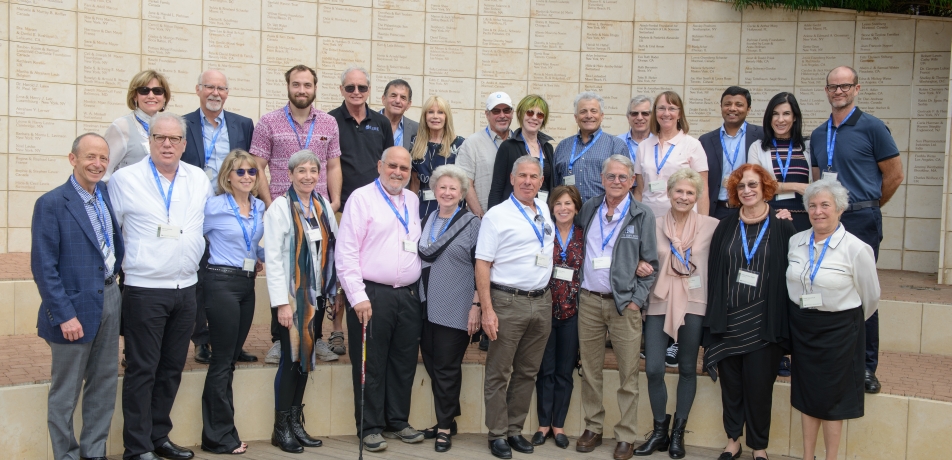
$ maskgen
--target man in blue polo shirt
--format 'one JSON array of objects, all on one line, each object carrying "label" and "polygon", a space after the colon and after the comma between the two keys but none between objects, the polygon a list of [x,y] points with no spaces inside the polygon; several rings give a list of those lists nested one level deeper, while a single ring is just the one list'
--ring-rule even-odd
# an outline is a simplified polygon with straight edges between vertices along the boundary
[{"label": "man in blue polo shirt", "polygon": [[[857,72],[849,66],[841,66],[831,70],[827,77],[826,93],[832,108],[831,118],[813,131],[810,142],[814,177],[833,177],[849,190],[850,204],[840,219],[845,229],[872,247],[878,261],[879,246],[883,237],[881,208],[894,194],[904,177],[898,149],[887,126],[880,120],[856,107],[854,100],[860,89]],[[878,313],[874,313],[866,322],[866,361],[865,388],[867,393],[879,393],[881,386],[875,374],[878,362],[879,334]]]}]

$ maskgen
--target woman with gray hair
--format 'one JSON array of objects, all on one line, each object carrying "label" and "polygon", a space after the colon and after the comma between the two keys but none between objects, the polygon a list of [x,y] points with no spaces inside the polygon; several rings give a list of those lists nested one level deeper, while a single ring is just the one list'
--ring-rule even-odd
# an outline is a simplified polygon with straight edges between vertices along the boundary
[{"label": "woman with gray hair", "polygon": [[422,271],[419,283],[420,297],[426,312],[420,343],[423,362],[431,381],[437,425],[423,432],[426,439],[437,438],[434,447],[436,452],[447,452],[451,447],[451,436],[457,432],[455,417],[461,415],[460,394],[462,379],[462,360],[472,335],[478,331],[481,323],[479,297],[475,290],[475,266],[474,253],[481,221],[462,205],[468,190],[469,180],[464,170],[454,165],[441,165],[434,170],[429,182],[439,207],[426,218],[418,246],[418,253],[422,261]]},{"label": "woman with gray hair", "polygon": [[[337,223],[330,202],[314,190],[320,175],[320,163],[316,155],[308,150],[301,150],[290,156],[288,163],[291,186],[283,196],[275,198],[265,214],[264,225],[265,258],[268,269],[267,282],[273,317],[280,325],[279,329],[281,356],[275,379],[275,422],[271,442],[283,451],[295,453],[303,452],[303,447],[319,447],[323,442],[309,436],[303,426],[303,397],[309,372],[314,369],[317,359],[327,360],[324,355],[336,359],[337,355],[326,349],[326,344],[320,340],[320,317],[328,304],[333,305],[340,300],[337,294],[338,282],[334,259],[337,229]],[[319,353],[319,346],[325,345],[323,353]]]},{"label": "woman with gray hair", "polygon": [[801,412],[803,439],[803,458],[813,458],[819,427],[823,426],[827,459],[835,459],[841,436],[842,420],[862,417],[864,412],[865,334],[864,322],[877,310],[880,292],[873,249],[843,228],[839,219],[849,203],[847,190],[836,180],[822,179],[807,186],[802,200],[813,228],[796,234],[790,239],[786,280],[789,297],[793,304],[789,313],[792,365],[791,405]]}]

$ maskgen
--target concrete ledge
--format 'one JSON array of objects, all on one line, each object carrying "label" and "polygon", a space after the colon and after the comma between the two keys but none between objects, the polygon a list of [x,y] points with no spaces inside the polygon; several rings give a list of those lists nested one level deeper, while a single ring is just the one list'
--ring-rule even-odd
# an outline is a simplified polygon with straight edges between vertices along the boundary
[{"label": "concrete ledge", "polygon": [[[865,417],[845,422],[840,450],[841,458],[883,458],[916,460],[926,458],[941,458],[952,450],[952,403],[889,395],[867,395]],[[0,450],[11,458],[35,459],[52,458],[46,422],[48,384],[0,387]],[[356,435],[350,365],[324,365],[311,374],[304,402],[308,431],[316,436]],[[236,371],[234,387],[238,429],[244,441],[269,440],[273,419],[273,388],[274,368],[244,368]],[[720,387],[705,376],[699,376],[697,395],[688,425],[687,444],[694,446],[721,448],[725,442],[721,418]],[[175,442],[185,445],[198,445],[201,441],[201,398],[205,375],[204,371],[185,372],[172,414],[175,425],[171,435]],[[773,413],[769,454],[796,456],[802,455],[802,436],[799,412],[789,406],[790,385],[777,382],[774,388]],[[462,415],[458,420],[460,432],[485,433],[483,395],[483,365],[467,364],[463,366]],[[422,365],[418,365],[414,383],[410,423],[418,429],[435,424],[430,383]],[[615,396],[618,383],[617,371],[605,370],[605,438],[613,437],[612,428],[619,418]],[[580,405],[580,380],[578,375],[565,428],[569,436],[578,436],[585,427]],[[108,455],[120,454],[122,450],[121,383],[108,443]],[[651,415],[644,373],[639,378],[638,432],[651,431]],[[667,373],[668,413],[674,410],[677,375]],[[524,432],[530,435],[537,427],[534,397]],[[821,432],[816,458],[825,458]],[[75,416],[77,433],[81,430],[80,409]]]}]

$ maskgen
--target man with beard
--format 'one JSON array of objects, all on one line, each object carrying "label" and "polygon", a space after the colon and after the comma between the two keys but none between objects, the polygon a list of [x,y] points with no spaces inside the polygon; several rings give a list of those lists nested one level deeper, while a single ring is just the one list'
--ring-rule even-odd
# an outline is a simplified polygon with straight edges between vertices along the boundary
[{"label": "man with beard", "polygon": [[[223,159],[234,149],[249,150],[254,127],[251,119],[222,109],[229,94],[227,77],[221,71],[209,69],[199,75],[196,90],[200,103],[199,109],[184,116],[187,125],[186,146],[182,161],[203,169],[211,182],[212,188],[216,187],[218,173]],[[204,307],[203,278],[209,255],[207,243],[205,253],[200,263],[196,288],[196,324],[191,340],[195,345],[194,360],[207,365],[211,359],[211,351],[209,345],[209,334]],[[243,362],[255,362],[258,358],[242,350],[237,360]]]},{"label": "man with beard", "polygon": [[[270,182],[264,187],[259,187],[259,193],[266,206],[270,206],[273,197],[284,195],[291,185],[289,176],[288,161],[293,154],[301,150],[311,150],[320,162],[320,170],[327,173],[320,175],[314,190],[330,201],[333,210],[337,211],[341,205],[341,191],[342,179],[338,125],[333,117],[312,106],[316,93],[317,76],[314,70],[304,65],[296,65],[285,73],[289,103],[284,107],[263,115],[255,128],[249,152],[256,157],[259,171],[264,171],[265,166],[270,169]],[[266,355],[265,362],[277,364],[280,360],[279,323],[273,320],[271,326],[273,346]],[[316,340],[317,355],[323,361],[333,361],[339,359],[323,340]],[[321,325],[317,324],[317,339],[321,338]],[[269,176],[261,174],[262,179]]]}]

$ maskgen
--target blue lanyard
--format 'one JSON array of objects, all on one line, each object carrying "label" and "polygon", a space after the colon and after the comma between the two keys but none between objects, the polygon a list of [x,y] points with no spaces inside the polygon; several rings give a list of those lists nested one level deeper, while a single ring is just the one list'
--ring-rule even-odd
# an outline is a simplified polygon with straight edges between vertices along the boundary
[{"label": "blue lanyard", "polygon": [[106,248],[111,248],[111,241],[109,233],[107,230],[107,226],[105,218],[105,212],[106,206],[104,200],[98,186],[95,191],[96,198],[98,202],[98,206],[93,206],[100,224]]},{"label": "blue lanyard", "polygon": [[[224,117],[222,117],[222,121],[219,125],[214,131],[212,137],[210,151],[208,144],[204,144],[205,156],[205,166],[208,167],[209,162],[214,153],[216,148],[217,142],[225,124],[224,121]],[[203,142],[204,140],[204,133],[206,122],[205,117],[202,113],[200,120],[201,120],[203,135]]]},{"label": "blue lanyard", "polygon": [[773,139],[773,146],[776,151],[777,149],[777,161],[782,177],[782,182],[786,182],[786,176],[789,171],[792,153],[792,138],[787,148],[787,152],[785,162],[780,162],[779,151],[776,139]]},{"label": "blue lanyard", "polygon": [[305,143],[302,145],[296,126],[290,114],[288,106],[285,106],[285,113],[287,120],[295,135],[295,139],[297,142],[301,150],[304,150],[308,148],[311,141],[314,128],[316,121],[316,117],[312,119],[310,125],[306,139]]},{"label": "blue lanyard", "polygon": [[[817,274],[823,259],[828,248],[833,235],[831,234],[826,240],[818,259],[816,260],[816,264],[814,267],[814,253],[815,231],[811,233],[808,250],[809,252],[809,276],[811,284],[812,285]],[[839,228],[839,224],[837,228]]]},{"label": "blue lanyard", "polygon": [[462,206],[459,206],[450,218],[446,220],[439,233],[439,234],[434,237],[434,232],[436,225],[436,218],[438,218],[438,213],[434,218],[433,224],[431,225],[430,238],[431,243],[435,242],[437,238],[441,237],[448,229],[449,225],[462,208]]},{"label": "blue lanyard", "polygon": [[601,211],[605,206],[606,201],[603,201],[599,208],[599,214],[600,234],[603,240],[601,246],[602,252],[610,241],[625,215],[627,215],[631,204],[630,194],[627,199],[625,207],[622,212],[618,217],[614,226],[606,238],[604,232],[604,220],[601,216]]},{"label": "blue lanyard", "polygon": [[676,249],[673,245],[674,244],[669,242],[671,251],[680,263],[684,265],[687,270],[690,271],[690,265],[689,265],[691,257],[691,248],[686,249],[685,254],[683,257],[681,255]]},{"label": "blue lanyard", "polygon": [[[589,145],[584,147],[577,155],[573,154],[570,159],[569,166],[569,173],[571,173],[574,167],[574,163],[586,153],[596,142],[602,133],[600,129],[597,134],[593,138],[590,142]],[[578,145],[578,141],[581,135],[579,134],[575,136],[572,151],[574,153]]]},{"label": "blue lanyard", "polygon": [[659,144],[655,144],[654,149],[654,157],[656,164],[657,174],[660,176],[662,168],[668,159],[673,150],[675,146],[674,144],[671,145],[659,164],[658,156]]},{"label": "blue lanyard", "polygon": [[246,245],[246,249],[249,255],[252,254],[252,241],[257,229],[257,215],[254,210],[254,203],[249,200],[250,206],[250,214],[253,224],[250,236],[244,224],[238,207],[231,194],[226,194],[227,199],[242,230],[242,231]]},{"label": "blue lanyard", "polygon": [[629,156],[633,163],[637,162],[636,161],[636,151],[638,144],[633,141],[631,137],[631,133],[629,132],[626,139],[626,143],[629,151]]},{"label": "blue lanyard", "polygon": [[[833,127],[833,117],[832,113],[829,120],[828,120],[826,144],[828,161],[827,162],[828,171],[832,171],[832,167],[836,138],[839,127],[835,129]],[[844,124],[852,115],[855,112],[856,108],[855,106],[843,121]]]},{"label": "blue lanyard", "polygon": [[720,131],[720,138],[724,154],[732,170],[736,169],[736,165],[739,154],[741,144],[746,131],[747,122],[745,122],[736,136],[737,142],[733,154],[729,156],[725,138],[726,131],[722,128]]},{"label": "blue lanyard", "polygon": [[157,169],[154,164],[154,163],[150,157],[149,161],[156,185],[161,196],[164,201],[167,213],[167,219],[170,224],[170,206],[175,179],[177,175],[178,167],[176,170],[175,175],[171,181],[167,193],[163,190]]},{"label": "blue lanyard", "polygon": [[498,149],[499,145],[496,142],[495,137],[491,134],[489,129],[488,126],[484,128],[484,129],[487,135],[493,143],[496,148]]},{"label": "blue lanyard", "polygon": [[[313,202],[309,197],[308,203],[308,207],[307,208],[309,212],[308,218],[313,217],[314,217],[314,213]],[[303,202],[301,201],[299,196],[297,197],[296,197],[302,210],[302,213],[305,208]]]},{"label": "blue lanyard", "polygon": [[[530,223],[537,237],[540,242],[540,246],[544,248],[544,238],[543,234],[537,227],[533,221],[529,217],[520,202],[513,197],[515,196],[511,194],[510,197],[511,200],[514,204],[520,211],[526,220]],[[538,206],[533,203],[535,206],[537,214],[541,216],[541,212]]]},{"label": "blue lanyard", "polygon": [[[540,170],[544,171],[544,157],[542,147],[541,140],[537,139],[539,147],[539,154]],[[527,154],[531,156],[531,152],[528,143],[522,135]]]},{"label": "blue lanyard", "polygon": [[745,257],[747,261],[747,265],[749,266],[752,260],[752,259],[758,248],[769,224],[769,215],[763,225],[754,243],[752,248],[749,249],[747,245],[747,236],[746,227],[743,221],[740,222],[740,226],[742,239],[742,243]]},{"label": "blue lanyard", "polygon": [[405,201],[403,206],[404,208],[404,215],[402,218],[396,208],[387,194],[384,190],[378,178],[375,181],[376,186],[384,200],[386,201],[397,218],[402,225],[405,229],[407,235],[409,235],[409,230],[408,226],[409,222],[409,216],[407,207]]},{"label": "blue lanyard", "polygon": [[560,255],[562,263],[567,263],[566,256],[567,246],[570,244],[574,233],[574,223],[573,223],[566,239],[563,241],[561,236],[559,232],[558,226],[556,226],[555,231],[561,248]]},{"label": "blue lanyard", "polygon": [[150,125],[147,123],[136,115],[134,115],[135,118],[138,122],[144,129],[148,136],[149,132]]}]

